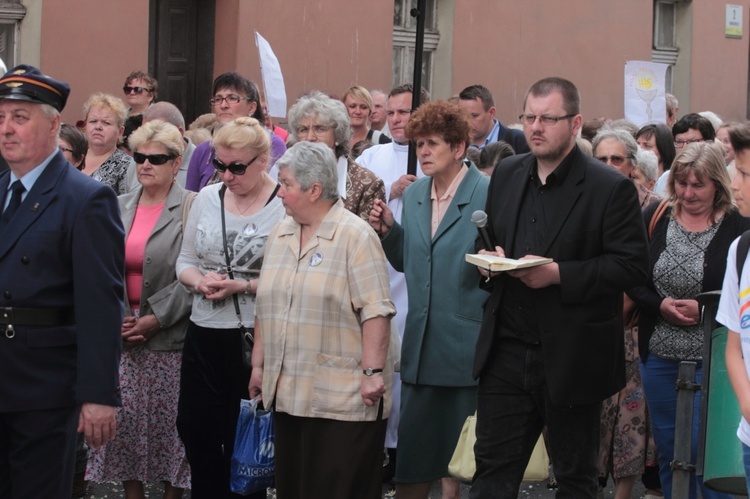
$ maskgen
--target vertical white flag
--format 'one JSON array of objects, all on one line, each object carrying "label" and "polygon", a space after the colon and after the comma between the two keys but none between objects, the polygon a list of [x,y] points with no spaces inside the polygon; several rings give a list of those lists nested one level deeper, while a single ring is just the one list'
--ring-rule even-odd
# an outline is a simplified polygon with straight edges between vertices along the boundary
[{"label": "vertical white flag", "polygon": [[665,93],[667,64],[649,62],[645,61],[629,61],[625,63],[624,79],[624,117],[640,127],[650,123],[666,123],[666,100]]},{"label": "vertical white flag", "polygon": [[285,88],[283,76],[279,62],[270,45],[256,30],[255,32],[256,44],[259,54],[261,73],[268,112],[271,117],[283,118],[286,117],[287,104]]}]

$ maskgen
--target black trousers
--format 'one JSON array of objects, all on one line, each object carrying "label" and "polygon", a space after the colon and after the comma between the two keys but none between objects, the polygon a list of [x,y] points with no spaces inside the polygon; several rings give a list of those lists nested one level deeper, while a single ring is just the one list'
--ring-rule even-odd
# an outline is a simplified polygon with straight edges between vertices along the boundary
[{"label": "black trousers", "polygon": [[243,364],[241,340],[238,329],[210,329],[197,326],[191,322],[187,331],[183,352],[177,422],[178,432],[184,444],[192,475],[191,484],[191,496],[195,499],[214,499],[244,497],[266,499],[265,491],[247,496],[241,496],[230,491],[230,465],[241,398],[248,398],[248,386],[250,370]]},{"label": "black trousers", "polygon": [[75,453],[79,407],[20,412],[0,413],[0,499],[25,499],[34,498],[57,499],[67,499],[71,498],[75,459]]},{"label": "black trousers", "polygon": [[559,487],[555,498],[594,499],[597,493],[597,460],[601,403],[570,407],[553,406],[549,396],[540,346],[509,339],[498,339],[493,349],[491,360],[482,373],[478,391],[475,455],[477,468],[470,494],[471,499],[514,499],[518,496],[520,483],[534,446],[545,424],[548,428],[550,456]]}]

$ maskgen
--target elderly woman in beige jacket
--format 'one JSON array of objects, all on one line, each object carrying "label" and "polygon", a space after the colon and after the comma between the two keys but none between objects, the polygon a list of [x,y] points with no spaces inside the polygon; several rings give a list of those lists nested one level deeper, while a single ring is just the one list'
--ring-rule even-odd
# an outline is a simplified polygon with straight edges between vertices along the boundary
[{"label": "elderly woman in beige jacket", "polygon": [[322,143],[298,142],[277,161],[281,187],[278,192],[288,215],[270,233],[257,295],[255,342],[252,359],[253,367],[249,390],[251,395],[262,393],[264,405],[275,407],[276,438],[275,443],[277,498],[284,499],[304,497],[308,499],[379,499],[382,494],[382,454],[390,403],[393,360],[389,350],[390,320],[395,310],[390,294],[385,256],[374,231],[361,218],[345,209],[337,187],[336,159],[330,147]]}]

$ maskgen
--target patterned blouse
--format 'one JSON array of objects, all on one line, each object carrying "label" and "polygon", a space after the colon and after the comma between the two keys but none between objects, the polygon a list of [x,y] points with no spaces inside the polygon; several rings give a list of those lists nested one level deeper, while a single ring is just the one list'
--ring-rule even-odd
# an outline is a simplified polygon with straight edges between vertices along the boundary
[{"label": "patterned blouse", "polygon": [[346,209],[363,219],[367,221],[374,204],[375,199],[380,199],[386,203],[385,194],[384,183],[379,177],[369,170],[350,160],[349,159],[346,189],[347,198],[343,201]]},{"label": "patterned blouse", "polygon": [[[666,246],[653,268],[653,278],[655,289],[660,295],[677,299],[693,299],[701,292],[704,275],[704,263],[706,251],[724,219],[701,232],[689,232],[674,217],[670,216],[666,239]],[[655,328],[649,342],[649,351],[663,359],[684,360],[702,360],[703,340],[703,326],[699,324],[692,326],[680,326],[667,322],[660,314],[656,321]]]},{"label": "patterned blouse", "polygon": [[92,178],[108,185],[113,188],[117,195],[121,195],[128,192],[127,185],[126,176],[128,168],[132,159],[131,157],[119,149],[115,149],[111,156],[104,161],[100,167],[91,174]]}]

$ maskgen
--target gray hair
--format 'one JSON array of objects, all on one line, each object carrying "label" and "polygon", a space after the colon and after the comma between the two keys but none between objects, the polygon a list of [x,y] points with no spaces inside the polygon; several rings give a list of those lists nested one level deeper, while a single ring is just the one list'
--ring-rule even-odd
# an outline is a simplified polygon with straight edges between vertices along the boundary
[{"label": "gray hair", "polygon": [[322,186],[322,199],[334,201],[339,200],[337,165],[337,161],[329,147],[324,143],[303,141],[295,144],[291,147],[277,160],[276,165],[280,173],[288,167],[303,191],[308,191],[316,182]]},{"label": "gray hair", "polygon": [[592,142],[592,147],[595,157],[598,146],[601,142],[607,139],[613,139],[625,146],[627,158],[635,168],[638,164],[637,154],[638,150],[638,146],[632,134],[621,128],[617,128],[603,127],[596,135]]},{"label": "gray hair", "polygon": [[701,112],[697,113],[710,121],[715,131],[717,131],[722,127],[723,121],[717,114],[711,111],[703,111]]},{"label": "gray hair", "polygon": [[658,175],[658,158],[654,152],[649,150],[644,150],[639,147],[636,156],[636,168],[641,171],[648,181],[656,180]]},{"label": "gray hair", "polygon": [[334,131],[335,149],[336,157],[348,156],[349,152],[349,142],[353,133],[351,128],[349,115],[343,102],[328,96],[319,91],[314,90],[299,98],[291,108],[288,113],[289,138],[292,143],[300,142],[297,132],[301,119],[317,117],[321,125],[332,127]]},{"label": "gray hair", "polygon": [[143,114],[143,123],[155,120],[160,120],[171,124],[184,131],[186,127],[184,117],[180,110],[172,103],[165,101],[161,101],[150,105]]},{"label": "gray hair", "polygon": [[[57,109],[50,105],[45,103],[40,103],[39,106],[43,114],[47,119],[52,120],[60,115],[60,113]],[[59,122],[57,130],[56,135],[59,139],[62,122]]]}]

